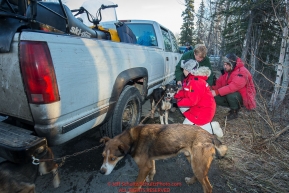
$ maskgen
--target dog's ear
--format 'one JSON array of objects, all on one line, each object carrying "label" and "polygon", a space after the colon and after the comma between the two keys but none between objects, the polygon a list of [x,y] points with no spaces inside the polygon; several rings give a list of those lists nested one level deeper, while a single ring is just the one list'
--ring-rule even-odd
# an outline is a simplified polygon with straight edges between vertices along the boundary
[{"label": "dog's ear", "polygon": [[104,137],[100,139],[100,143],[106,144],[105,143],[110,140],[110,138],[108,137]]},{"label": "dog's ear", "polygon": [[122,144],[118,146],[119,151],[124,154],[127,154],[130,148],[129,146],[125,144]]},{"label": "dog's ear", "polygon": [[177,85],[174,85],[174,91],[178,91],[178,89],[179,89]]},{"label": "dog's ear", "polygon": [[173,85],[167,84],[164,86],[164,90],[170,89],[172,86]]}]

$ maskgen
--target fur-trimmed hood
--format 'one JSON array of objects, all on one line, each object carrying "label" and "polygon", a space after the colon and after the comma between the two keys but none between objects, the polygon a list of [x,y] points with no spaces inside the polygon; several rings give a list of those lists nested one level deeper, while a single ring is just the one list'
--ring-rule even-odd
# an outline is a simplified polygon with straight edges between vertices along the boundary
[{"label": "fur-trimmed hood", "polygon": [[200,67],[196,70],[192,72],[192,75],[197,76],[202,76],[209,77],[211,74],[211,70],[207,67],[201,66],[203,67]]}]

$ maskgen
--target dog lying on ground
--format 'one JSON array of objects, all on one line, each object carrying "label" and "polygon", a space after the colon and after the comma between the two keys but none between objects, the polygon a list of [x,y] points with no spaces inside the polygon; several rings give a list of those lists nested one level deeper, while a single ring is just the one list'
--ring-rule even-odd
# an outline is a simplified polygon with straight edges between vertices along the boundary
[{"label": "dog lying on ground", "polygon": [[156,172],[155,165],[155,160],[164,159],[175,156],[180,153],[184,153],[191,166],[194,173],[194,177],[186,177],[185,180],[187,184],[192,184],[198,180],[202,185],[204,193],[212,193],[212,187],[208,178],[208,172],[212,161],[216,152],[219,157],[222,157],[226,154],[227,146],[223,145],[216,137],[199,127],[194,125],[172,124],[168,125],[154,124],[149,124],[145,125],[140,125],[124,131],[112,139],[104,137],[99,141],[106,144],[102,154],[104,158],[103,163],[100,169],[100,173],[107,175],[111,173],[118,161],[120,161],[126,154],[130,154],[140,169],[136,182],[139,186],[134,187],[134,192],[140,189],[145,178],[147,182],[152,181]]},{"label": "dog lying on ground", "polygon": [[[150,94],[151,110],[151,118],[154,118],[155,109],[159,111],[160,119],[160,123],[163,124],[168,124],[168,114],[170,110],[172,107],[172,100],[177,90],[176,86],[168,84],[159,88],[154,89],[151,95]],[[165,117],[165,122],[163,119],[164,115]],[[157,102],[158,104],[156,107]],[[162,98],[161,102],[160,100]],[[159,104],[158,101],[160,101]]]},{"label": "dog lying on ground", "polygon": [[[35,181],[39,171],[40,175],[45,174],[52,172],[55,173],[58,166],[54,161],[40,162],[40,165],[34,165],[31,163],[17,164],[9,161],[5,161],[0,164],[0,193],[35,193]],[[50,148],[47,148],[47,153],[42,156],[41,159],[53,159],[54,156]],[[58,173],[53,177],[53,185],[56,189],[60,183],[60,179]]]}]

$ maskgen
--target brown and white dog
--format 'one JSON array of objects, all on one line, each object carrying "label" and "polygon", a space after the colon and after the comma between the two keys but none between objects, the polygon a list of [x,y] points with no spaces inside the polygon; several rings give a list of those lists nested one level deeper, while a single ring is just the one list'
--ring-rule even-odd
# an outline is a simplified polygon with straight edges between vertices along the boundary
[{"label": "brown and white dog", "polygon": [[[3,193],[35,193],[35,183],[39,171],[40,175],[47,174],[51,172],[55,173],[58,166],[54,161],[40,162],[40,165],[34,165],[31,163],[17,164],[9,161],[5,161],[0,164],[0,192]],[[47,147],[47,152],[40,159],[53,159],[54,156],[50,148]],[[53,179],[53,185],[56,189],[60,183],[60,179],[58,173],[56,173]]]},{"label": "brown and white dog", "polygon": [[[168,84],[164,86],[162,86],[159,88],[154,89],[151,95],[150,94],[151,110],[151,118],[154,118],[155,109],[159,111],[160,121],[161,124],[168,124],[168,116],[169,112],[172,107],[172,99],[173,99],[175,94],[177,91],[177,87],[173,85]],[[165,122],[163,119],[165,115]],[[156,106],[157,102],[159,104]]]},{"label": "brown and white dog", "polygon": [[[118,161],[120,161],[126,154],[130,154],[138,166],[139,168],[139,173],[135,184],[141,184],[146,180],[147,182],[152,181],[156,172],[155,165],[155,160],[164,159],[175,156],[180,153],[184,153],[191,166],[195,176],[185,178],[186,184],[192,184],[198,180],[202,185],[204,193],[212,193],[212,187],[208,178],[208,172],[216,151],[220,158],[226,154],[227,146],[222,144],[216,137],[199,127],[194,125],[172,124],[168,125],[154,124],[149,124],[145,125],[140,125],[124,131],[112,139],[104,137],[99,141],[106,144],[102,154],[104,158],[103,163],[100,169],[100,173],[107,175],[111,173]],[[141,185],[134,188],[134,192],[141,188]]]}]

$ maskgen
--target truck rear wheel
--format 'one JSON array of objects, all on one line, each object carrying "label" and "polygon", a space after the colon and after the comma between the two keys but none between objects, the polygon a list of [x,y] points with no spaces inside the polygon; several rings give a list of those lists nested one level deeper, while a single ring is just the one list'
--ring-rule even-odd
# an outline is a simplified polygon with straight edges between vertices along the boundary
[{"label": "truck rear wheel", "polygon": [[138,89],[132,86],[126,86],[122,92],[117,103],[113,114],[105,124],[103,125],[102,130],[102,134],[111,138],[119,134],[123,131],[139,124],[141,115],[141,97],[140,93]]}]

